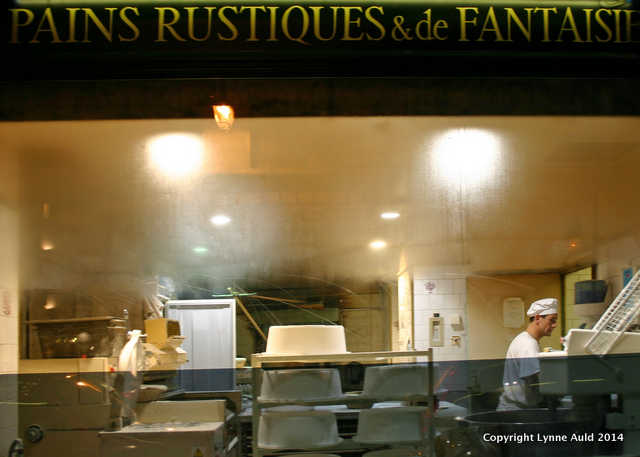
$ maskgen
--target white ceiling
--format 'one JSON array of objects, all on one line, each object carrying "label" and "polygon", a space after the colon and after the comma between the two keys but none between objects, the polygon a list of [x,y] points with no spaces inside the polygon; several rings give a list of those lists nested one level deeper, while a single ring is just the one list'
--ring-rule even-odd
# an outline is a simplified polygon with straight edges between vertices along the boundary
[{"label": "white ceiling", "polygon": [[[560,269],[594,262],[610,241],[624,239],[637,247],[640,243],[640,223],[638,174],[640,170],[640,120],[634,118],[520,117],[365,117],[361,118],[295,118],[239,119],[230,133],[222,133],[210,120],[97,121],[0,123],[0,156],[4,166],[0,196],[20,212],[24,266],[36,282],[94,273],[124,272],[141,275],[160,274],[209,277],[220,287],[233,281],[295,283],[301,276],[329,282],[343,278],[373,279],[394,277],[402,266],[460,268],[473,273]],[[150,136],[168,132],[190,132],[204,137],[208,156],[198,174],[177,181],[161,176],[149,166],[145,143]],[[483,172],[482,145],[472,143],[462,149],[462,157],[453,169],[464,178],[444,181],[435,151],[439,136],[454,129],[490,131],[500,147],[494,168]],[[208,218],[217,213],[227,213],[233,221],[222,229],[211,225]],[[383,222],[378,214],[385,210],[399,210],[401,218]],[[367,245],[376,238],[388,241],[387,249],[374,252]],[[45,237],[56,249],[44,252],[40,248]],[[50,217],[42,216],[42,203],[50,205]],[[195,245],[209,248],[206,254],[193,253]]]}]

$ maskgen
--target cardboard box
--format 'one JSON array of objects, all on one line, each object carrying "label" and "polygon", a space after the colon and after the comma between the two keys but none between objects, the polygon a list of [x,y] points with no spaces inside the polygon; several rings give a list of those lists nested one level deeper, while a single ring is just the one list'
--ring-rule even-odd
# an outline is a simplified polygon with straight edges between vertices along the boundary
[{"label": "cardboard box", "polygon": [[146,342],[153,344],[160,348],[164,347],[169,337],[180,335],[180,325],[178,321],[164,318],[159,318],[155,319],[149,319],[144,321],[145,331],[147,338]]}]

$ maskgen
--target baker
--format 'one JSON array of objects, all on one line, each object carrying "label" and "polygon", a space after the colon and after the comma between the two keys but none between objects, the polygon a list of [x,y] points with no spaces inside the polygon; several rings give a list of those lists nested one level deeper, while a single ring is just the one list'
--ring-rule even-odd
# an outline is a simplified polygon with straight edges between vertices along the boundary
[{"label": "baker", "polygon": [[499,400],[497,411],[531,408],[537,408],[541,401],[538,387],[540,367],[538,357],[539,349],[539,340],[544,336],[550,336],[553,330],[557,326],[558,310],[558,300],[554,298],[546,298],[533,302],[527,312],[529,323],[526,329],[514,338],[508,348],[506,355],[503,379],[504,390]]}]

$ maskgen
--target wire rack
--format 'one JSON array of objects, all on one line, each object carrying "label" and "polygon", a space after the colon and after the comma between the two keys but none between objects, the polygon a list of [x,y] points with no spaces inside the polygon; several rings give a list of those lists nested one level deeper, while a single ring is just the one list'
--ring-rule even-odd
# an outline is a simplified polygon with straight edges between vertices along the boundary
[{"label": "wire rack", "polygon": [[607,354],[637,317],[640,313],[640,271],[638,271],[622,290],[611,304],[605,311],[593,328],[594,334],[586,343],[585,348],[588,352],[602,356]]}]

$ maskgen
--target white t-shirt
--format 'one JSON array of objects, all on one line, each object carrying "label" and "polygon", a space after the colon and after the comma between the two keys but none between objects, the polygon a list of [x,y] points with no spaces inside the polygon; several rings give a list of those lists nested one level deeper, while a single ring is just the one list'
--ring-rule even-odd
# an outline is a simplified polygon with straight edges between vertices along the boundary
[{"label": "white t-shirt", "polygon": [[530,335],[527,331],[523,331],[513,339],[507,351],[504,370],[503,381],[503,385],[504,391],[500,398],[497,410],[510,410],[536,407],[539,401],[539,396],[536,390],[531,388],[529,384],[531,380],[530,376],[534,375],[540,372],[540,366],[538,358],[539,348],[537,340]]}]

